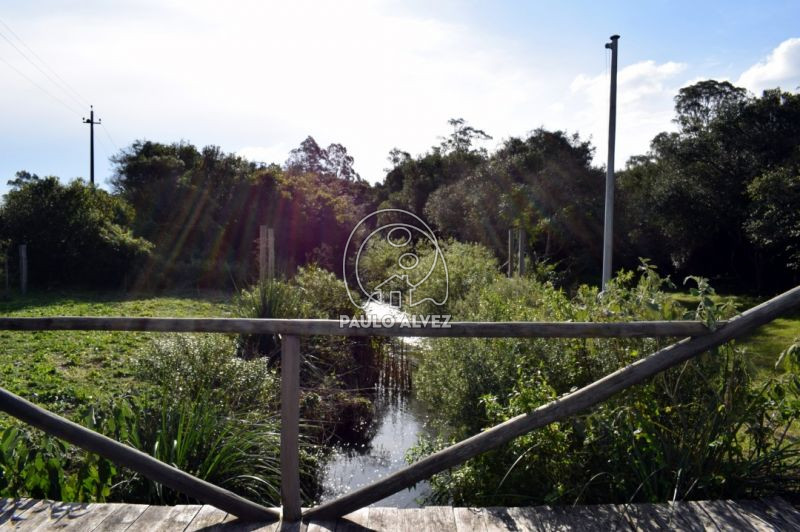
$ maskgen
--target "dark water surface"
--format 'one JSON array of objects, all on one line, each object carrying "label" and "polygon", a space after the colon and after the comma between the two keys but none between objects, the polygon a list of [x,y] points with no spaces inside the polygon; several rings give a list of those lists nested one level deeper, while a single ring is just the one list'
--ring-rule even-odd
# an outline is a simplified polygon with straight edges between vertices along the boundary
[{"label": "dark water surface", "polygon": [[[376,387],[374,398],[376,413],[370,432],[375,434],[366,444],[341,444],[336,446],[328,462],[323,475],[323,488],[322,501],[327,501],[380,479],[408,465],[405,459],[406,451],[416,444],[419,436],[425,429],[424,407],[414,398],[412,382],[413,372],[412,356],[413,344],[402,344],[399,349],[393,349],[391,354],[382,363],[379,381]],[[427,494],[429,489],[427,482],[422,482],[411,489],[394,494],[373,505],[400,508],[420,507],[416,499]]]}]

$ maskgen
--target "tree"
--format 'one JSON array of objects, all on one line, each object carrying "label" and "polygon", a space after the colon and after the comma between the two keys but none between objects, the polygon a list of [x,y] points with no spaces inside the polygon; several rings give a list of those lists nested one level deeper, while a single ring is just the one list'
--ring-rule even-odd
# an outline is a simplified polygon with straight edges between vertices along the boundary
[{"label": "tree", "polygon": [[763,174],[752,181],[748,186],[748,194],[752,201],[750,214],[745,224],[747,234],[756,246],[771,254],[777,255],[788,267],[796,272],[800,272],[800,170],[784,167]]},{"label": "tree", "polygon": [[744,88],[736,87],[727,81],[719,82],[715,80],[705,80],[680,89],[678,94],[675,98],[676,121],[685,133],[694,133],[708,128],[713,120],[726,112],[734,111],[747,100],[747,92]]},{"label": "tree", "polygon": [[[800,95],[767,89],[760,97],[748,96],[745,90],[724,82],[709,80],[681,89],[676,99],[676,121],[680,131],[659,134],[653,139],[648,154],[631,159],[619,178],[620,232],[623,236],[624,264],[634,266],[639,256],[653,257],[662,269],[677,271],[678,276],[693,273],[715,278],[717,284],[727,289],[748,290],[784,287],[790,280],[788,257],[772,251],[767,257],[767,232],[777,228],[776,224],[761,225],[754,213],[776,212],[769,205],[775,205],[774,191],[783,186],[791,188],[781,168],[796,169],[800,159]],[[778,256],[786,258],[781,264],[773,260]]]},{"label": "tree", "polygon": [[133,211],[127,202],[100,189],[90,187],[79,179],[63,186],[54,176],[39,178],[25,172],[19,172],[4,200],[0,213],[0,239],[6,239],[14,245],[25,243],[28,249],[30,279],[32,284],[41,286],[62,285],[109,286],[119,285],[130,271],[151,252],[152,245],[144,239],[135,237],[131,230]]},{"label": "tree", "polygon": [[312,136],[308,136],[299,147],[292,150],[285,166],[287,173],[294,175],[308,173],[349,181],[361,181],[360,175],[353,169],[354,158],[348,154],[347,150],[343,145],[336,143],[331,144],[325,149],[321,148]]},{"label": "tree", "polygon": [[455,118],[448,120],[448,124],[453,127],[453,131],[450,136],[443,138],[441,145],[444,153],[457,152],[468,152],[472,150],[475,141],[490,140],[493,138],[482,130],[466,125],[466,121],[462,118]]}]

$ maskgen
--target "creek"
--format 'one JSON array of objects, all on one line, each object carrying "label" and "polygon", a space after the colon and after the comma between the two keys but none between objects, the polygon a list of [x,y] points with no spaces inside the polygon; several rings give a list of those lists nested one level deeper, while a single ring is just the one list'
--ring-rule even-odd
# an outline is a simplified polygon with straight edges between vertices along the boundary
[{"label": "creek", "polygon": [[[323,489],[321,501],[327,501],[378,480],[406,466],[405,453],[417,443],[418,438],[426,429],[425,407],[414,397],[413,376],[416,354],[422,346],[419,338],[395,338],[389,345],[386,354],[381,357],[379,375],[371,395],[376,411],[371,425],[366,432],[367,438],[357,443],[340,442],[335,445],[323,474]],[[426,481],[411,489],[396,493],[374,504],[378,506],[404,508],[419,507],[418,499],[425,496],[430,490]],[[379,316],[389,313],[396,314],[397,310],[387,306],[374,305],[368,308],[367,313]]]}]

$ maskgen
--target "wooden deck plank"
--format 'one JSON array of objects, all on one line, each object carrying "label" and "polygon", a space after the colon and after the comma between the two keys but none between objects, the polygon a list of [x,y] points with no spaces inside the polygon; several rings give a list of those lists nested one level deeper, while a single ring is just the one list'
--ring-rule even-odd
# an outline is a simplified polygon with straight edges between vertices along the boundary
[{"label": "wooden deck plank", "polygon": [[35,505],[37,501],[29,499],[22,499],[18,500],[14,500],[6,501],[0,514],[0,529],[3,529],[3,525],[12,520],[16,516],[22,515],[26,510]]},{"label": "wooden deck plank", "polygon": [[457,532],[486,532],[485,515],[485,509],[481,508],[459,507],[453,507],[454,517],[454,523]]},{"label": "wooden deck plank", "polygon": [[535,507],[540,524],[542,530],[549,532],[580,530],[609,532],[623,530],[628,531],[632,529],[618,506],[610,504],[585,506],[553,507],[547,506]]},{"label": "wooden deck plank", "polygon": [[514,520],[509,513],[507,508],[499,507],[489,507],[485,509],[484,518],[485,525],[487,532],[499,532],[509,530],[516,530]]},{"label": "wooden deck plank", "polygon": [[93,532],[122,532],[128,529],[132,523],[134,523],[149,506],[145,504],[121,504],[117,509],[100,522]]},{"label": "wooden deck plank", "polygon": [[129,532],[144,532],[169,531],[182,530],[188,526],[201,508],[201,505],[183,505],[174,507],[162,506],[149,506],[131,525],[127,530]]},{"label": "wooden deck plank", "polygon": [[780,530],[765,520],[755,513],[748,511],[747,509],[737,502],[731,501],[724,501],[727,505],[743,519],[747,521],[754,529],[760,532],[772,532]]},{"label": "wooden deck plank", "polygon": [[783,499],[776,497],[775,498],[745,501],[745,500],[736,501],[736,505],[744,512],[748,515],[752,515],[756,519],[778,530],[788,530],[793,529],[800,530],[800,513]]},{"label": "wooden deck plank", "polygon": [[530,531],[540,531],[543,529],[539,515],[535,507],[509,507],[507,510],[509,515],[513,520],[516,530]]},{"label": "wooden deck plank", "polygon": [[379,531],[382,530],[397,530],[400,522],[400,512],[397,508],[375,507],[371,507],[369,511],[369,527],[373,530]]},{"label": "wooden deck plank", "polygon": [[38,530],[56,530],[89,532],[97,528],[101,522],[120,507],[125,505],[118,503],[92,503],[88,504],[77,504],[69,509],[59,518],[55,520],[51,520],[45,525],[41,525]]},{"label": "wooden deck plank", "polygon": [[278,521],[264,522],[254,522],[244,521],[230,514],[229,513],[223,523],[212,528],[213,532],[276,532],[279,528],[280,523]]},{"label": "wooden deck plank", "polygon": [[749,501],[700,501],[648,504],[599,505],[568,507],[455,508],[439,506],[409,509],[371,507],[362,509],[335,521],[287,523],[265,522],[245,522],[211,506],[189,505],[170,507],[124,504],[85,504],[30,500],[19,501],[0,499],[0,531],[15,530],[34,532],[61,531],[102,532],[178,530],[189,532],[363,532],[370,530],[482,532],[497,531],[563,531],[572,530],[610,532],[618,530],[720,530],[753,531],[800,530],[800,513],[783,499],[774,498]]},{"label": "wooden deck plank", "polygon": [[323,521],[317,521],[307,522],[306,532],[335,532],[337,529],[338,521],[325,520]]},{"label": "wooden deck plank", "polygon": [[620,513],[630,527],[637,532],[653,532],[676,528],[673,524],[674,520],[670,514],[669,508],[665,505],[658,505],[640,503],[636,504],[626,504],[618,505]]},{"label": "wooden deck plank", "polygon": [[17,504],[11,504],[7,510],[3,514],[3,519],[0,523],[0,530],[10,530],[21,527],[16,526],[30,517],[29,512],[47,503],[43,501],[31,499],[24,499],[17,502]]},{"label": "wooden deck plank", "polygon": [[677,527],[685,530],[700,531],[708,530],[712,531],[716,531],[720,530],[712,516],[701,506],[692,501],[676,501],[667,503],[671,511],[671,515]]},{"label": "wooden deck plank", "polygon": [[753,532],[757,530],[750,522],[750,521],[742,516],[732,507],[726,504],[725,501],[717,500],[712,501],[698,501],[697,504],[703,508],[712,518],[721,530],[737,530]]},{"label": "wooden deck plank", "polygon": [[228,514],[228,513],[213,506],[209,505],[203,505],[192,520],[189,525],[185,530],[185,532],[196,532],[202,530],[203,532],[207,532],[214,529],[214,525],[221,525],[225,520]]},{"label": "wooden deck plank", "polygon": [[13,518],[6,526],[11,526],[7,529],[31,531],[41,528],[46,528],[47,525],[56,521],[73,509],[82,506],[78,503],[70,503],[47,501],[37,501],[36,504],[22,514]]},{"label": "wooden deck plank", "polygon": [[[366,507],[346,515],[334,523],[336,532],[363,532],[369,529],[369,514],[370,508]],[[310,525],[307,532],[313,532]]]}]

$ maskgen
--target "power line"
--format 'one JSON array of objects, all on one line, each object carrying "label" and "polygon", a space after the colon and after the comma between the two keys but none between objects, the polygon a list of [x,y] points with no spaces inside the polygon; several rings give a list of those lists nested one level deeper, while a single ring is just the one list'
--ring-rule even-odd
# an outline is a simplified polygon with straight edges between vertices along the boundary
[{"label": "power line", "polygon": [[113,139],[110,133],[104,124],[102,122],[100,123],[101,127],[107,136],[109,140],[114,147],[117,151],[121,151]]},{"label": "power line", "polygon": [[46,77],[56,86],[77,103],[80,108],[90,104],[85,99],[51,67],[29,46],[13,30],[7,23],[0,19],[0,24],[5,27],[10,34],[17,39],[17,41],[37,59],[42,66],[50,71],[59,81],[54,79],[38,65],[31,60],[19,47],[1,32],[0,35],[32,65]]},{"label": "power line", "polygon": [[0,61],[4,62],[6,65],[33,85],[71,112],[79,116],[82,114],[73,107],[62,100],[40,85],[12,64],[2,57],[0,57]]}]

